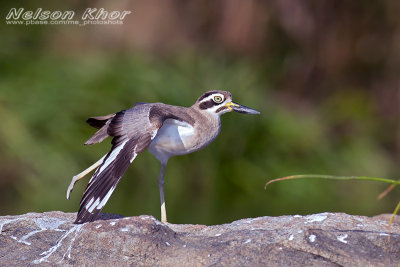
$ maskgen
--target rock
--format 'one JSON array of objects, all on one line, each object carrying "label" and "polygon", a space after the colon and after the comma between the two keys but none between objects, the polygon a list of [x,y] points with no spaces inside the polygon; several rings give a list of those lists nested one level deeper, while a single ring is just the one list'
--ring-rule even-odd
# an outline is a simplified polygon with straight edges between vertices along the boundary
[{"label": "rock", "polygon": [[29,214],[0,217],[0,266],[139,266],[286,266],[397,266],[400,262],[400,231],[399,216],[389,229],[387,216],[372,217],[356,216],[339,213],[326,213],[303,216],[264,217],[240,220],[227,224],[213,226],[164,224],[149,216],[127,217],[103,214],[99,220],[81,225],[71,224],[75,218],[75,213],[51,212]]}]

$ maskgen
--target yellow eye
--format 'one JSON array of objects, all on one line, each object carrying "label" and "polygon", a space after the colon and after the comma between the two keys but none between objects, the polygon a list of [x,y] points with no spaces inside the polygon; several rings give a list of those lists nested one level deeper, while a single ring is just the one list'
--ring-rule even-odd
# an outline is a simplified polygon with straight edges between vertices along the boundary
[{"label": "yellow eye", "polygon": [[215,103],[219,103],[223,102],[223,98],[220,96],[214,96],[214,101]]}]

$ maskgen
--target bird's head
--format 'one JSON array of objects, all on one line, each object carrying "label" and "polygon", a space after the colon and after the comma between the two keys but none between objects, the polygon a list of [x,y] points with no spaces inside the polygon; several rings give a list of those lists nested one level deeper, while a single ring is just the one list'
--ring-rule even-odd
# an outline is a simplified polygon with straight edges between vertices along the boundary
[{"label": "bird's head", "polygon": [[196,101],[195,105],[199,110],[208,112],[214,115],[220,116],[221,115],[228,112],[235,111],[240,113],[251,114],[260,114],[260,112],[250,108],[244,106],[239,104],[232,101],[232,95],[229,91],[212,90],[214,91],[209,91],[205,93]]}]

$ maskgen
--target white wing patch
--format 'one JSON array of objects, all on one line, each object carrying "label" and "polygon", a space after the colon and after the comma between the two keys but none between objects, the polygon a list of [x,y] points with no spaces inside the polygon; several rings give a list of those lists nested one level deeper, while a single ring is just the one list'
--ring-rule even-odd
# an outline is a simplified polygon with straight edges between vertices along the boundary
[{"label": "white wing patch", "polygon": [[108,200],[115,189],[116,187],[116,185],[115,185],[113,186],[112,186],[110,190],[109,190],[107,194],[99,204],[97,207],[97,209],[102,209]]},{"label": "white wing patch", "polygon": [[153,138],[157,135],[158,129],[154,130],[153,130],[151,135],[151,139],[155,139]]},{"label": "white wing patch", "polygon": [[94,200],[94,199],[93,197],[87,204],[85,207],[87,211],[93,202]]},{"label": "white wing patch", "polygon": [[136,145],[134,149],[133,155],[132,156],[130,160],[130,163],[132,163],[136,157],[137,155],[136,151],[137,145]]},{"label": "white wing patch", "polygon": [[[106,203],[115,189],[116,188],[116,184],[112,186],[102,200],[99,196],[96,200],[93,196],[90,200],[85,206],[85,208],[89,213],[93,212],[95,208],[99,210],[103,208]],[[103,163],[98,172],[96,171],[95,173],[90,180],[89,185],[95,177],[99,176],[99,174],[105,170],[116,158],[120,152],[124,147],[128,140],[125,140],[118,146],[114,149],[104,163]],[[132,164],[132,162],[136,157],[137,156],[136,149],[137,146],[135,146],[134,152],[133,156],[130,161]]]},{"label": "white wing patch", "polygon": [[[88,211],[91,213],[92,213],[94,209],[100,202],[100,198],[97,198],[95,202],[89,207]],[[92,197],[92,199],[91,202],[93,199]]]},{"label": "white wing patch", "polygon": [[110,189],[103,199],[101,200],[99,196],[96,200],[95,202],[93,197],[90,201],[89,201],[85,207],[88,212],[92,213],[95,208],[99,210],[102,209],[109,199],[116,187],[116,185],[110,188]]},{"label": "white wing patch", "polygon": [[122,150],[124,146],[128,141],[129,140],[124,140],[119,146],[114,149],[105,162],[101,167],[97,175],[99,174],[107,167],[113,162],[118,155],[121,150]]}]

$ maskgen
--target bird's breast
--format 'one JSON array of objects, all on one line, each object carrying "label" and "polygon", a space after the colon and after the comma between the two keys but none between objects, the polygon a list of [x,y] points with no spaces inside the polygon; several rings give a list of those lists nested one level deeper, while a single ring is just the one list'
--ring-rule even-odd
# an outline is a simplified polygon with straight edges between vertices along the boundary
[{"label": "bird's breast", "polygon": [[154,154],[158,159],[160,155],[169,157],[176,155],[180,155],[190,153],[202,148],[212,141],[216,136],[220,130],[216,129],[216,134],[213,134],[213,129],[209,129],[207,132],[203,132],[197,127],[189,124],[185,122],[178,121],[178,120],[169,119],[164,122],[162,127],[158,130],[157,134],[150,145],[149,151]]}]

